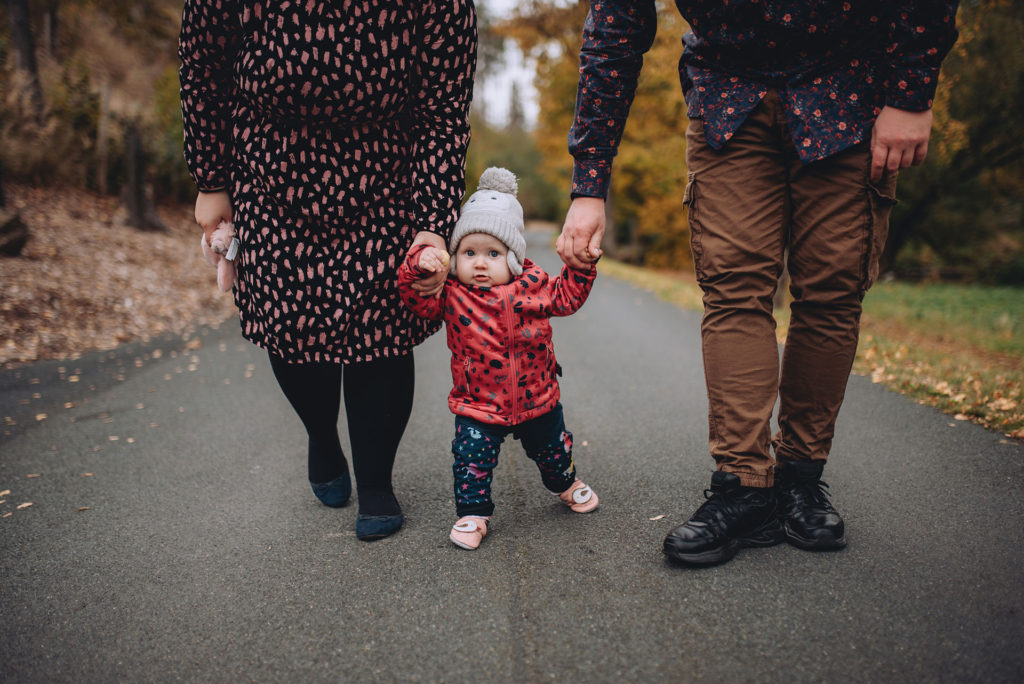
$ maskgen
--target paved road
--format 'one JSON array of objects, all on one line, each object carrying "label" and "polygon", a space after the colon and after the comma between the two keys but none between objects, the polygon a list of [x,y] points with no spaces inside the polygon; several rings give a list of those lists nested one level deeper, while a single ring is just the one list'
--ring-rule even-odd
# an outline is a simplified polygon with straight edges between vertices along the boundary
[{"label": "paved road", "polygon": [[[566,513],[546,491],[517,444],[506,447],[496,477],[497,518],[481,550],[470,554],[446,542],[451,521],[447,355],[440,335],[417,351],[418,386],[414,413],[399,455],[396,485],[409,522],[394,538],[367,545],[353,538],[355,506],[331,510],[315,502],[305,481],[303,432],[273,381],[265,356],[241,340],[233,324],[201,334],[189,349],[170,341],[1,373],[0,465],[0,533],[0,682],[214,681],[568,681],[939,681],[1018,682],[1024,667],[1024,447],[885,391],[863,377],[852,377],[827,476],[848,525],[848,550],[814,555],[785,546],[745,552],[717,569],[687,570],[665,564],[660,549],[662,537],[695,508],[712,471],[705,444],[705,406],[696,313],[682,311],[622,282],[601,278],[580,314],[555,322],[567,421],[576,436],[579,473],[601,494],[602,507],[590,517]],[[538,260],[552,270],[556,258],[548,252]]]}]

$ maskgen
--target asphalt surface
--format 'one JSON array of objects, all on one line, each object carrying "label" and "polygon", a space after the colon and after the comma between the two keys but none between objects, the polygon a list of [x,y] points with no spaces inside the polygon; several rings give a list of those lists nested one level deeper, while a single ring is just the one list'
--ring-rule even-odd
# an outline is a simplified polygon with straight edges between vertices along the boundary
[{"label": "asphalt surface", "polygon": [[[304,432],[274,382],[265,354],[241,339],[233,322],[185,341],[168,340],[0,373],[0,498],[0,682],[324,681],[525,682],[549,681],[724,682],[1020,682],[1024,672],[1024,448],[980,427],[958,421],[855,376],[851,379],[826,477],[847,523],[849,547],[840,553],[809,553],[787,546],[744,550],[731,563],[699,571],[671,566],[661,556],[662,537],[699,505],[713,469],[706,447],[706,405],[699,349],[699,313],[679,310],[628,284],[601,276],[580,313],[554,323],[567,425],[575,434],[578,473],[601,495],[601,509],[585,517],[567,512],[546,489],[516,442],[506,442],[495,478],[496,516],[483,546],[475,553],[457,549],[446,538],[454,517],[449,449],[453,422],[445,400],[451,382],[441,334],[418,349],[415,409],[398,456],[395,485],[408,522],[396,536],[370,544],[354,539],[355,504],[334,510],[318,505],[306,483]],[[551,271],[558,259],[532,239],[529,253]]]}]

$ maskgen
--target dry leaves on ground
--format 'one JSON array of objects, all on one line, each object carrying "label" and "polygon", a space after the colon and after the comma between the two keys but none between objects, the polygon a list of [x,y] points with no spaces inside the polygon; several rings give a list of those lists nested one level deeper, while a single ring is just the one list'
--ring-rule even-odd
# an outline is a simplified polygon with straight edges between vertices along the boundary
[{"label": "dry leaves on ground", "polygon": [[216,272],[200,257],[200,233],[188,206],[159,209],[168,232],[143,232],[126,225],[117,200],[73,190],[38,189],[15,185],[5,187],[8,208],[19,212],[31,232],[30,240],[19,257],[0,257],[0,365],[8,366],[49,359],[73,358],[89,351],[110,349],[129,341],[144,340],[166,333],[184,333],[200,325],[220,323],[236,313],[230,296],[216,289]]}]

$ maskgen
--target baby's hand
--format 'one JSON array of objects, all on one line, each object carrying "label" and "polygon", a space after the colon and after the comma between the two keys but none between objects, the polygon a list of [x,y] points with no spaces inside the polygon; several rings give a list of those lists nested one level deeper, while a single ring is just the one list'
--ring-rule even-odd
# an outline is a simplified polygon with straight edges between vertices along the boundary
[{"label": "baby's hand", "polygon": [[434,247],[427,247],[421,252],[418,265],[420,269],[428,272],[435,273],[447,272],[449,268],[450,257],[447,251]]}]

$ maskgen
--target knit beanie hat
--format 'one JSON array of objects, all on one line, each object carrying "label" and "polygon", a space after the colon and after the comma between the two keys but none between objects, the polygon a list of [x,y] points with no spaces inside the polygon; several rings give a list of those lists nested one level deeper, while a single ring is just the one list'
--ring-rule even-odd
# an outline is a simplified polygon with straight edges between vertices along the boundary
[{"label": "knit beanie hat", "polygon": [[526,243],[524,235],[524,220],[522,207],[516,198],[518,187],[515,175],[507,169],[492,166],[481,174],[477,189],[463,205],[461,214],[453,230],[449,245],[452,254],[450,270],[455,274],[455,255],[461,238],[473,233],[484,233],[494,236],[508,247],[507,261],[513,277],[521,275]]}]

